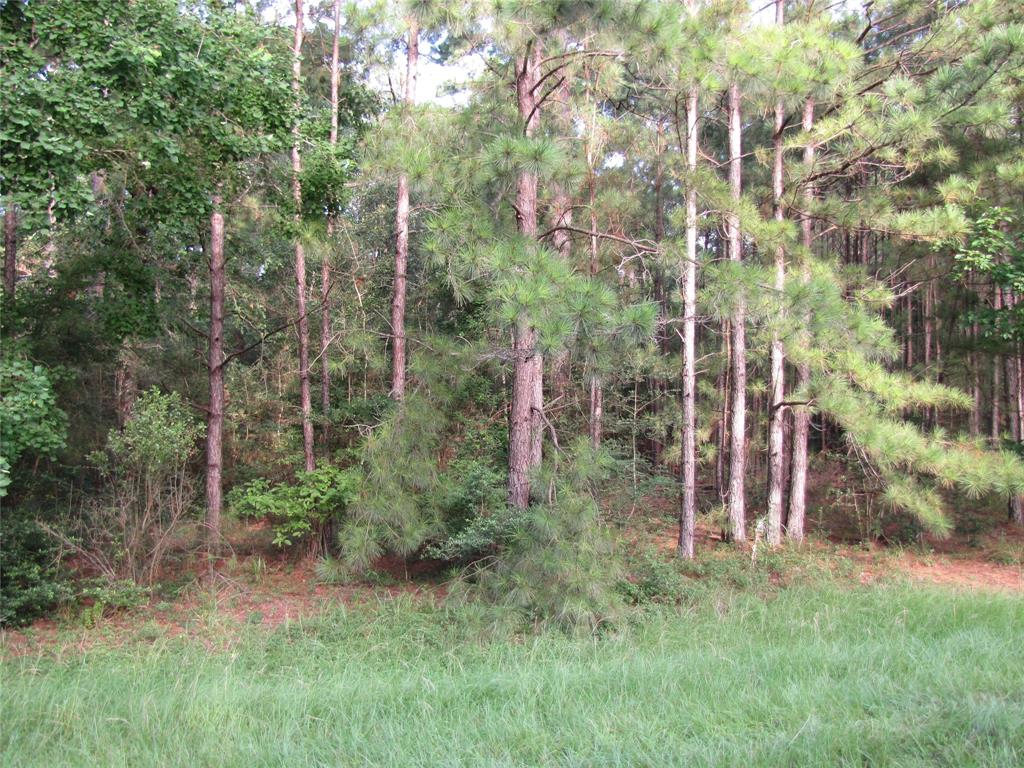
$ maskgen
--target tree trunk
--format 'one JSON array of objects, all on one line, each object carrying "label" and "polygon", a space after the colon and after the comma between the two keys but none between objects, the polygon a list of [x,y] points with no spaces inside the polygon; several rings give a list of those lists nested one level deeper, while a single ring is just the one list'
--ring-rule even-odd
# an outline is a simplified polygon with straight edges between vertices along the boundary
[{"label": "tree trunk", "polygon": [[[810,414],[806,406],[796,406],[793,411],[790,493],[787,523],[787,536],[798,542],[803,540],[806,515],[806,488],[808,464],[808,442]],[[808,184],[804,191],[805,205],[807,209],[801,217],[801,228],[804,263],[801,272],[801,280],[806,283],[810,278],[809,261],[813,242],[813,223],[809,211],[815,195],[813,185]],[[802,128],[807,135],[814,129],[814,99],[808,99],[804,106]],[[805,391],[810,382],[810,369],[807,363],[802,362],[797,365],[797,378],[796,387],[798,391]],[[803,158],[806,172],[811,174],[815,158],[815,146],[808,135]]]},{"label": "tree trunk", "polygon": [[4,258],[3,288],[6,297],[9,301],[14,298],[17,273],[17,213],[12,196],[8,198],[5,213]]},{"label": "tree trunk", "polygon": [[[1001,374],[1003,365],[1000,354],[993,354],[992,381],[992,397],[991,428],[990,432],[993,443],[997,445],[1001,435],[1002,423],[1001,410],[1002,388]],[[1002,307],[1002,294],[999,286],[993,286],[993,308],[998,312]]]},{"label": "tree trunk", "polygon": [[969,364],[972,380],[972,398],[973,402],[969,422],[969,432],[972,437],[978,437],[981,431],[982,405],[982,394],[978,354],[977,348],[979,333],[978,323],[974,322],[971,327],[971,350],[969,354]]},{"label": "tree trunk", "polygon": [[[329,246],[323,257],[321,272],[321,317],[320,334],[321,382],[322,436],[325,451],[327,450],[330,428],[330,379],[329,348],[331,341],[331,307],[330,302],[331,280],[331,256],[334,240],[336,211],[332,209],[327,214],[327,230]],[[329,142],[332,147],[336,146],[338,138],[339,114],[340,57],[339,48],[341,5],[341,0],[334,0],[330,94],[331,105]]]},{"label": "tree trunk", "polygon": [[[729,478],[729,515],[732,538],[738,543],[746,539],[745,520],[746,428],[746,344],[745,329],[746,299],[742,290],[738,296],[731,321],[732,406],[731,411],[731,440]],[[732,202],[738,207],[742,192],[741,99],[738,84],[732,83],[728,91],[729,115],[728,125],[729,139],[729,179]],[[726,217],[730,261],[742,262],[742,241],[738,213],[730,212]]]},{"label": "tree trunk", "polygon": [[[568,263],[571,258],[571,238],[568,230],[557,227],[572,227],[573,214],[571,196],[559,185],[554,185],[551,207],[552,244],[562,259]],[[554,400],[563,403],[569,397],[570,385],[570,358],[568,349],[561,349],[554,358],[552,366],[552,395]]]},{"label": "tree trunk", "polygon": [[[1011,427],[1011,436],[1015,442],[1020,443],[1024,438],[1024,392],[1022,392],[1022,378],[1021,357],[1014,355],[1007,355],[1005,359],[1006,363],[1006,376],[1009,394],[1008,403],[1008,414]],[[1012,494],[1009,501],[1010,520],[1019,525],[1024,525],[1024,494]]]},{"label": "tree trunk", "polygon": [[[572,240],[568,229],[573,223],[573,204],[572,195],[558,182],[552,181],[551,186],[550,221],[552,245],[564,262],[570,263],[572,254]],[[570,354],[568,348],[561,348],[552,362],[551,385],[552,398],[564,406],[566,401],[570,398],[571,386]],[[556,90],[556,101],[561,105],[557,117],[557,128],[568,136],[575,133],[574,117],[570,102],[571,96],[569,79],[565,77]],[[562,34],[561,43],[566,42]]]},{"label": "tree trunk", "polygon": [[906,297],[905,338],[905,366],[908,370],[912,368],[914,364],[914,351],[913,338],[914,334],[913,323],[913,295],[908,293]]},{"label": "tree trunk", "polygon": [[[406,385],[406,342],[405,321],[409,234],[409,187],[408,176],[404,172],[399,175],[396,208],[396,232],[395,269],[391,315],[392,337],[392,378],[391,397],[399,401],[404,398]],[[409,18],[407,49],[407,68],[404,97],[404,105],[407,115],[414,101],[417,73],[419,29],[415,18]]]},{"label": "tree trunk", "polygon": [[682,488],[677,551],[682,558],[693,558],[695,545],[696,487],[696,408],[695,393],[696,325],[697,195],[695,181],[698,151],[697,114],[699,99],[698,89],[694,87],[689,90],[686,104],[687,126],[687,167],[690,177],[687,181],[686,194],[686,253],[684,262],[681,266],[683,311],[682,384],[683,413],[681,454]]},{"label": "tree trunk", "polygon": [[[771,345],[768,456],[768,521],[767,540],[769,545],[776,546],[781,543],[782,531],[784,475],[783,450],[785,409],[782,404],[785,398],[785,385],[784,376],[785,364],[784,351],[781,339],[774,332]],[[775,104],[775,119],[774,124],[772,186],[774,219],[781,224],[784,218],[783,193],[783,165],[784,161],[783,136],[785,109],[781,100]],[[780,244],[775,250],[774,277],[774,289],[782,307],[785,284],[785,252]],[[776,24],[781,27],[784,23],[783,0],[776,0]]]},{"label": "tree trunk", "polygon": [[208,342],[209,405],[207,412],[206,458],[206,541],[209,575],[214,576],[216,565],[216,559],[220,554],[222,498],[223,429],[225,400],[223,339],[224,323],[224,309],[226,274],[224,252],[224,219],[221,210],[221,199],[219,194],[213,197],[213,209],[210,220],[210,244],[209,267],[210,291],[210,320]]},{"label": "tree trunk", "polygon": [[[295,241],[294,248],[294,262],[297,290],[300,396],[302,416],[304,463],[305,471],[314,471],[315,465],[309,358],[309,322],[307,310],[307,290],[305,256],[299,230],[302,220],[302,209],[300,135],[300,128],[297,117],[292,129],[293,141],[291,150],[292,176],[291,182],[294,208]],[[294,35],[292,85],[297,111],[301,108],[302,90],[301,72],[303,29],[303,0],[295,0],[296,17]]]},{"label": "tree trunk", "polygon": [[[526,316],[521,316],[515,324],[513,336],[513,380],[509,435],[509,472],[508,501],[511,506],[522,509],[529,505],[529,474],[539,462],[537,433],[540,432],[542,403],[538,403],[538,380],[542,387],[542,360],[536,349],[536,331]],[[520,118],[524,121],[524,135],[532,136],[539,122],[537,85],[540,67],[540,55],[535,43],[530,43],[522,60],[516,62],[516,92]],[[534,239],[537,233],[537,174],[524,169],[518,175],[515,207],[518,232]]]}]

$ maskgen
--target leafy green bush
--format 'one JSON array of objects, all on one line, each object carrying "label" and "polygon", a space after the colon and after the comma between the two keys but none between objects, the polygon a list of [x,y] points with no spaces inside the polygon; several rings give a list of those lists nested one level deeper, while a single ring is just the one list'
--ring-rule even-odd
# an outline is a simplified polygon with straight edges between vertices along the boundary
[{"label": "leafy green bush", "polygon": [[628,602],[635,605],[656,604],[673,604],[678,602],[686,592],[687,581],[681,574],[677,566],[651,552],[645,552],[627,563],[627,576],[618,584],[618,590]]},{"label": "leafy green bush", "polygon": [[449,465],[441,478],[433,500],[448,532],[447,537],[427,548],[426,554],[431,557],[447,560],[465,560],[484,554],[509,541],[518,529],[521,513],[508,509],[506,498],[504,473],[487,463],[477,459],[457,459]]},{"label": "leafy green bush", "polygon": [[62,575],[58,562],[58,552],[55,542],[27,515],[16,510],[5,510],[0,525],[0,625],[14,625],[23,624],[45,613],[62,601],[70,597],[71,591]]},{"label": "leafy green bush", "polygon": [[325,465],[311,472],[298,472],[294,484],[271,485],[266,479],[257,479],[228,493],[228,504],[233,513],[242,518],[267,519],[271,522],[274,533],[274,544],[279,547],[289,546],[307,537],[317,525],[342,515],[357,494],[359,475],[354,470]]},{"label": "leafy green bush", "polygon": [[111,580],[104,578],[86,580],[81,584],[76,598],[83,607],[82,620],[85,626],[91,628],[102,618],[111,614],[132,609],[146,603],[150,596],[150,591],[130,580]]},{"label": "leafy green bush", "polygon": [[108,433],[106,450],[93,453],[90,458],[104,478],[105,487],[99,496],[88,500],[80,516],[70,528],[74,535],[64,536],[59,528],[52,531],[68,547],[108,580],[130,579],[138,583],[153,583],[174,539],[174,533],[194,508],[197,484],[189,465],[204,431],[177,393],[164,394],[154,388],[139,395],[133,407],[131,416],[121,431],[114,429]]},{"label": "leafy green bush", "polygon": [[42,366],[36,365],[21,357],[5,354],[0,360],[0,458],[0,499],[6,495],[12,469],[22,455],[29,454],[52,457],[64,447],[67,428],[67,417],[57,405],[49,376]]}]

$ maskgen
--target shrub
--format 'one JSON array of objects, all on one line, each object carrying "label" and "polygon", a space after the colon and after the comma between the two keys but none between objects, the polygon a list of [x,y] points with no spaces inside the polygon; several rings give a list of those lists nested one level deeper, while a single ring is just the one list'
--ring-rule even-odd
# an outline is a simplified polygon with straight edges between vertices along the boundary
[{"label": "shrub", "polygon": [[620,565],[609,532],[602,526],[592,490],[598,480],[606,475],[610,459],[606,453],[594,450],[582,439],[568,452],[562,453],[558,464],[547,468],[537,479],[536,487],[547,489],[547,501],[516,512],[515,532],[493,557],[478,565],[469,575],[475,584],[473,590],[492,602],[512,609],[534,624],[551,623],[572,631],[596,632],[608,621],[616,616],[621,605],[615,586],[619,580]]},{"label": "shrub", "polygon": [[76,599],[83,605],[82,620],[86,627],[91,628],[102,618],[117,612],[126,611],[144,604],[149,600],[150,591],[130,580],[109,580],[105,578],[85,580],[80,586]]},{"label": "shrub", "polygon": [[110,581],[129,579],[138,583],[153,583],[181,524],[192,509],[196,495],[196,480],[188,465],[205,430],[194,418],[176,393],[166,395],[153,388],[139,395],[123,431],[111,430],[108,436],[106,450],[89,456],[107,483],[102,494],[88,502],[70,528],[74,535],[64,535],[60,530],[47,528],[95,570]]},{"label": "shrub", "polygon": [[29,454],[52,457],[64,446],[67,427],[67,416],[58,408],[49,377],[44,369],[20,357],[5,354],[0,360],[0,457],[0,499],[6,495],[12,469],[22,455]]},{"label": "shrub", "polygon": [[618,590],[629,603],[637,605],[668,603],[673,604],[679,602],[686,592],[687,581],[680,573],[676,565],[658,557],[653,552],[645,552],[627,563],[628,570],[627,577],[619,583]]},{"label": "shrub", "polygon": [[483,461],[475,459],[459,459],[451,463],[440,480],[433,503],[437,506],[440,518],[444,521],[448,536],[427,548],[426,554],[431,557],[447,560],[467,560],[492,552],[499,546],[508,542],[517,530],[521,515],[507,507],[504,474]]},{"label": "shrub", "polygon": [[70,597],[71,593],[59,567],[57,545],[28,515],[16,510],[5,510],[0,525],[0,625],[20,625],[44,614],[62,601]]},{"label": "shrub", "polygon": [[264,479],[257,479],[228,493],[229,508],[239,517],[270,520],[274,532],[274,544],[279,547],[290,546],[308,537],[316,527],[342,515],[354,499],[358,485],[358,475],[354,470],[325,465],[311,472],[298,472],[294,484],[272,485]]}]

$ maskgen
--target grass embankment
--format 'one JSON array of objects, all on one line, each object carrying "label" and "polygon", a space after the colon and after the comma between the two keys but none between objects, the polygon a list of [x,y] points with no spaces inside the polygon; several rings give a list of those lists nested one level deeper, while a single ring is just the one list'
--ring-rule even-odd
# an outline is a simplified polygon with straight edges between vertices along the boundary
[{"label": "grass embankment", "polygon": [[4,661],[2,759],[5,766],[646,766],[1023,765],[1024,759],[1024,604],[1020,597],[953,593],[897,587],[817,587],[788,588],[769,598],[723,592],[692,609],[663,609],[606,638],[577,640],[554,632],[528,637],[487,635],[470,615],[399,602],[336,614],[269,632],[254,627],[231,649],[211,652],[196,642],[176,640],[53,657],[21,657]]}]

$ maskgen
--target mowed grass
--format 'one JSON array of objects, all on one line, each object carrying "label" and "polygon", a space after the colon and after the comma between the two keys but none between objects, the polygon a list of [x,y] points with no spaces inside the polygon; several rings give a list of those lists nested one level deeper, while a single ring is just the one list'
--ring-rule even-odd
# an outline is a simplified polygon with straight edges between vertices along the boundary
[{"label": "mowed grass", "polygon": [[694,608],[661,610],[601,639],[577,639],[555,632],[524,636],[486,633],[479,617],[401,602],[345,612],[270,632],[254,627],[230,649],[210,652],[194,641],[170,641],[47,658],[6,659],[2,692],[2,763],[6,766],[749,766],[1024,766],[1024,602],[1019,597],[952,593],[896,586],[848,588],[833,585],[785,589],[767,599],[743,593],[710,594]]}]

